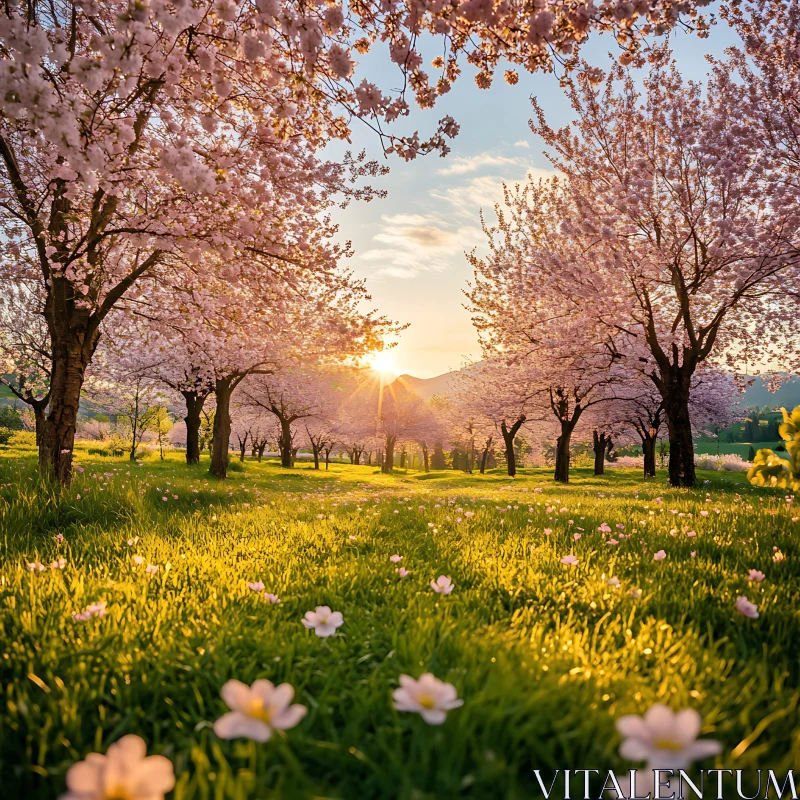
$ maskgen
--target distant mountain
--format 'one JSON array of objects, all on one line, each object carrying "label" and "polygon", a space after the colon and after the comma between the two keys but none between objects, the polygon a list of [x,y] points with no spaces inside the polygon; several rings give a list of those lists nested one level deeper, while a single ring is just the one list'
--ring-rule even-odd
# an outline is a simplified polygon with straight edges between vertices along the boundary
[{"label": "distant mountain", "polygon": [[[769,391],[766,384],[758,377],[740,398],[740,407],[745,408],[756,406],[763,408],[775,409],[785,407],[790,410],[800,404],[800,376],[794,376],[787,379],[775,394]],[[444,395],[448,393],[454,372],[449,372],[435,377],[424,379],[405,374],[396,378],[406,389],[415,393],[427,401],[435,395]]]},{"label": "distant mountain", "polygon": [[436,395],[444,395],[449,392],[451,376],[455,373],[445,373],[445,374],[426,379],[418,378],[408,375],[402,375],[397,377],[396,381],[403,385],[407,390],[416,394],[427,401]]},{"label": "distant mountain", "polygon": [[763,408],[776,409],[784,407],[790,410],[796,406],[800,405],[800,375],[788,378],[780,387],[777,392],[773,393],[768,390],[767,385],[758,377],[753,384],[747,388],[741,399],[740,405],[745,408],[756,406]]}]

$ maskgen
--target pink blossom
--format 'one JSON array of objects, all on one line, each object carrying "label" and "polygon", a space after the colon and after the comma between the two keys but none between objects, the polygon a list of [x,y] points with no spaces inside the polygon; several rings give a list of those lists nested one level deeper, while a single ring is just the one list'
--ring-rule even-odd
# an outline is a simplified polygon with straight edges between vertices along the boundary
[{"label": "pink blossom", "polygon": [[433,579],[430,583],[431,588],[437,593],[447,595],[451,594],[454,588],[454,585],[449,576],[440,575],[435,581]]},{"label": "pink blossom", "polygon": [[757,610],[758,606],[748,600],[747,596],[738,596],[736,599],[736,608],[738,612],[747,617],[754,619],[760,618]]}]

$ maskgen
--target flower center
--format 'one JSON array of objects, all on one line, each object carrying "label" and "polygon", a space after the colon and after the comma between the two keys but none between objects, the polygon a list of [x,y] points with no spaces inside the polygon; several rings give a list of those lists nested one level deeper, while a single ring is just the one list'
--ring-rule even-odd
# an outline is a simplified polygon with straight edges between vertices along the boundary
[{"label": "flower center", "polygon": [[128,789],[120,785],[114,785],[107,788],[103,796],[103,800],[132,800],[132,796],[128,790]]},{"label": "flower center", "polygon": [[659,749],[673,751],[677,752],[684,749],[683,744],[677,741],[668,739],[660,739],[655,742],[656,747]]},{"label": "flower center", "polygon": [[422,707],[427,709],[431,709],[435,708],[435,704],[431,697],[427,694],[421,694],[418,698],[418,702]]},{"label": "flower center", "polygon": [[272,709],[265,707],[263,700],[260,698],[254,698],[249,701],[245,710],[246,715],[259,720],[267,724],[270,724],[272,713]]}]

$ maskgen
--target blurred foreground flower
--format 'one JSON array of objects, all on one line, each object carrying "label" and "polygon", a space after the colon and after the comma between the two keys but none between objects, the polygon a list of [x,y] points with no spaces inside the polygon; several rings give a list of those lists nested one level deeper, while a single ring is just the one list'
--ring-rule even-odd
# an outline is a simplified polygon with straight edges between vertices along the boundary
[{"label": "blurred foreground flower", "polygon": [[567,565],[576,565],[579,563],[579,559],[575,555],[570,554],[560,559],[560,563]]},{"label": "blurred foreground flower", "polygon": [[449,576],[440,575],[434,582],[433,579],[430,583],[431,588],[437,593],[448,595],[453,592],[454,586]]},{"label": "blurred foreground flower", "polygon": [[98,603],[91,604],[82,612],[74,612],[71,617],[76,621],[85,621],[94,617],[104,617],[106,612],[106,602],[100,602]]},{"label": "blurred foreground flower", "polygon": [[463,705],[464,700],[458,699],[456,688],[451,684],[440,681],[431,673],[425,673],[417,680],[405,674],[399,676],[400,687],[393,692],[394,708],[399,711],[418,712],[429,725],[440,725],[446,720],[447,712]]},{"label": "blurred foreground flower", "polygon": [[343,617],[341,612],[332,612],[330,607],[325,606],[317,607],[315,611],[307,611],[302,621],[306,628],[314,630],[317,636],[325,638],[335,634],[337,628],[343,624]]},{"label": "blurred foreground flower", "polygon": [[168,759],[161,755],[146,756],[146,743],[137,735],[126,735],[108,748],[106,755],[91,752],[85,760],[75,764],[67,771],[66,780],[68,792],[61,796],[61,800],[162,800],[166,793],[172,790],[175,784],[173,765]]},{"label": "blurred foreground flower", "polygon": [[285,683],[275,687],[270,681],[261,679],[249,686],[237,680],[230,680],[221,688],[221,696],[231,711],[216,720],[213,727],[215,734],[222,739],[248,738],[258,742],[265,742],[270,739],[275,730],[285,730],[296,726],[307,713],[307,708],[300,704],[290,704],[294,694],[293,686]]},{"label": "blurred foreground flower", "polygon": [[247,585],[250,590],[254,591],[259,592],[263,591],[265,587],[262,581],[256,581],[254,582],[248,582]]},{"label": "blurred foreground flower", "polygon": [[695,709],[685,709],[676,713],[663,704],[655,704],[642,717],[631,715],[621,717],[616,724],[617,730],[624,738],[619,751],[622,758],[633,761],[646,761],[649,769],[686,769],[695,761],[719,754],[722,749],[721,743],[713,740],[697,740],[701,727],[701,716]]},{"label": "blurred foreground flower", "polygon": [[736,600],[736,609],[743,615],[753,619],[759,618],[759,614],[757,610],[757,605],[749,601],[746,596],[739,596]]}]

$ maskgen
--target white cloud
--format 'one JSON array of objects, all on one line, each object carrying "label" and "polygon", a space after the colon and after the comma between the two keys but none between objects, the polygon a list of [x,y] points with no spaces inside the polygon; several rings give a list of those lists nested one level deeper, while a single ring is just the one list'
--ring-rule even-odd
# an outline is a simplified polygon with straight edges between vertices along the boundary
[{"label": "white cloud", "polygon": [[382,246],[365,251],[359,256],[362,260],[377,265],[373,275],[407,279],[416,277],[420,272],[444,271],[463,258],[463,253],[477,243],[482,234],[477,227],[463,225],[456,227],[446,219],[438,215],[397,214],[382,217],[382,226],[379,232],[373,236],[373,240]]},{"label": "white cloud", "polygon": [[516,179],[509,179],[496,175],[475,177],[460,185],[432,191],[432,196],[450,205],[450,213],[469,219],[477,223],[481,208],[486,212],[491,211],[496,203],[503,203],[503,186],[507,185],[512,188],[517,184],[524,184],[529,177],[540,178],[547,178],[555,176],[555,172],[534,167],[530,168]]},{"label": "white cloud", "polygon": [[453,157],[449,159],[448,165],[438,170],[437,174],[446,176],[459,175],[475,172],[486,166],[498,167],[506,167],[513,166],[519,168],[523,168],[528,164],[528,160],[522,157],[510,157],[495,155],[488,152],[484,152],[474,156],[466,157]]},{"label": "white cloud", "polygon": [[373,276],[385,276],[403,279],[411,279],[416,277],[419,273],[418,269],[400,267],[398,266],[385,266],[378,270]]},{"label": "white cloud", "polygon": [[519,140],[514,143],[515,148],[516,147],[529,149],[530,147],[530,143],[525,140]]}]

